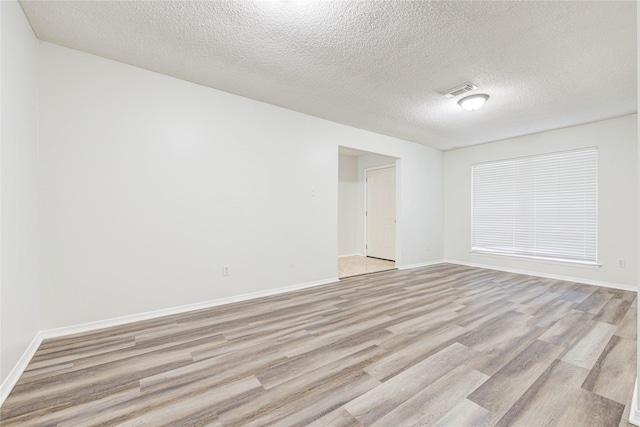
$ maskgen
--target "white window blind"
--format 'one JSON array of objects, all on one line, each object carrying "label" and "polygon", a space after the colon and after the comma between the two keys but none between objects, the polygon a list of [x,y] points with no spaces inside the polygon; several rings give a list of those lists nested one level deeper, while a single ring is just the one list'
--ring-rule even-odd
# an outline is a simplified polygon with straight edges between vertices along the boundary
[{"label": "white window blind", "polygon": [[511,159],[472,165],[472,251],[587,263],[597,263],[597,177],[597,148],[584,149]]}]

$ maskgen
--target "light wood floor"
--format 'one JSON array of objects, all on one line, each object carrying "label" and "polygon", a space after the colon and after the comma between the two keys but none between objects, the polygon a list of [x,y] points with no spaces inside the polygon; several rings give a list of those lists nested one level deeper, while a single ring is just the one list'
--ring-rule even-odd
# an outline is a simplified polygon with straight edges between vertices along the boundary
[{"label": "light wood floor", "polygon": [[44,342],[1,410],[3,426],[167,425],[188,426],[453,426],[625,426],[636,374],[636,293],[460,266],[442,264],[419,269],[387,272],[344,280],[335,284]]}]

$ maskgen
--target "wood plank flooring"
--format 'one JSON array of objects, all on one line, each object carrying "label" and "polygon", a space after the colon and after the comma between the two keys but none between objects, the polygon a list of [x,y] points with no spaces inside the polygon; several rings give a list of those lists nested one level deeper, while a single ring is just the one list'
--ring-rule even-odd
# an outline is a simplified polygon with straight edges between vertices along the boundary
[{"label": "wood plank flooring", "polygon": [[289,426],[626,426],[636,372],[636,325],[637,301],[635,293],[580,284],[446,264],[416,269],[386,272],[343,280],[339,283],[62,338],[45,341],[1,409],[2,426],[262,426],[266,425]]}]

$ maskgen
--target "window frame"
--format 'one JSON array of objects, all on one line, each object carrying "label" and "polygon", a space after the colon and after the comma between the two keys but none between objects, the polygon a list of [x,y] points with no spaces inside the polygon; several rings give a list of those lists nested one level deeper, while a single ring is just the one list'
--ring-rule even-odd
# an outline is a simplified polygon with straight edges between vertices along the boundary
[{"label": "window frame", "polygon": [[[471,165],[471,185],[470,252],[485,255],[556,263],[599,267],[598,235],[599,231],[599,196],[598,192],[599,170],[598,147],[585,147],[577,149],[552,152],[475,163]],[[480,226],[490,224],[491,220],[481,221],[476,213],[479,208],[477,197],[483,197],[477,194],[476,180],[480,178],[487,180],[487,174],[500,174],[498,166],[512,168],[511,176],[515,182],[523,183],[532,174],[538,178],[543,175],[545,168],[562,166],[561,157],[566,166],[580,158],[589,165],[580,168],[573,164],[566,176],[570,176],[577,172],[582,173],[584,178],[592,180],[577,185],[587,189],[583,197],[590,202],[576,217],[582,216],[585,230],[582,242],[585,248],[585,256],[581,258],[574,253],[567,257],[555,256],[549,248],[552,248],[553,238],[542,240],[541,248],[548,248],[546,253],[537,249],[539,237],[538,229],[542,229],[540,222],[536,220],[538,211],[549,210],[546,205],[537,210],[535,200],[560,194],[562,191],[544,191],[545,184],[539,184],[534,180],[533,189],[528,192],[516,191],[520,188],[515,183],[511,195],[500,195],[493,201],[510,201],[515,205],[523,199],[534,206],[533,222],[527,222],[523,215],[527,208],[519,205],[513,208],[511,230],[507,229],[504,235],[508,236],[510,231],[514,241],[509,247],[491,249],[491,238],[482,241],[482,232],[476,229]],[[534,229],[523,235],[535,242],[528,254],[523,248],[527,245],[516,244],[519,232]],[[479,168],[485,168],[485,176],[478,177]],[[495,165],[496,169],[487,172],[485,167]],[[492,244],[496,245],[501,236],[499,234]],[[562,221],[558,218],[554,218],[556,226]],[[562,251],[567,252],[571,245],[567,245]],[[562,207],[562,202],[558,202],[555,208]],[[590,221],[586,219],[589,215],[595,218]],[[502,173],[506,177],[510,173]],[[486,192],[489,187],[482,189]],[[509,192],[503,189],[504,194]],[[575,159],[570,155],[575,154]]]}]

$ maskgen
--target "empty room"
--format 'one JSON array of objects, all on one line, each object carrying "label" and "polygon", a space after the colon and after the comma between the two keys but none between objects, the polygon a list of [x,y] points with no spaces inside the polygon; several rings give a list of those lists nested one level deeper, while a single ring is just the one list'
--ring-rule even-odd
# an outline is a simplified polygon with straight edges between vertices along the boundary
[{"label": "empty room", "polygon": [[640,426],[637,377],[637,292],[640,275],[637,2],[261,0],[179,1],[8,1],[0,1],[0,241],[0,425],[5,426],[574,426]]}]

